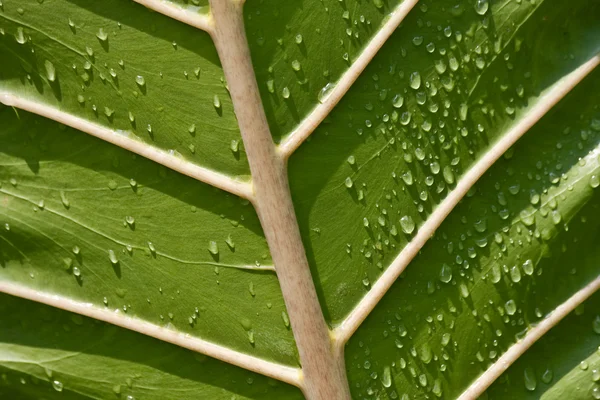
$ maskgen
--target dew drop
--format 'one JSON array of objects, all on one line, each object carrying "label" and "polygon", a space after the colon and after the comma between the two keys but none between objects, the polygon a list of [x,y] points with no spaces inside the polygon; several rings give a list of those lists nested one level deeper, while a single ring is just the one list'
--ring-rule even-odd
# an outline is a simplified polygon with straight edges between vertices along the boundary
[{"label": "dew drop", "polygon": [[523,263],[522,268],[525,274],[530,275],[532,275],[534,271],[534,267],[533,263],[531,259],[528,259]]},{"label": "dew drop", "polygon": [[513,282],[517,283],[521,281],[521,273],[519,268],[515,265],[510,270],[510,277]]},{"label": "dew drop", "polygon": [[[331,83],[328,83],[319,91],[318,96],[318,100],[320,103],[324,103],[328,98],[333,90],[335,86],[335,85]],[[289,98],[289,93],[288,96]]]},{"label": "dew drop", "polygon": [[452,279],[453,276],[452,269],[448,264],[444,263],[440,271],[439,276],[440,281],[444,283],[449,283]]},{"label": "dew drop", "polygon": [[389,366],[385,366],[383,372],[381,380],[384,387],[387,388],[391,387],[392,383],[391,372],[391,370]]},{"label": "dew drop", "polygon": [[44,63],[45,68],[46,72],[46,76],[50,82],[55,82],[56,80],[56,70],[54,65],[51,61],[47,60]]},{"label": "dew drop", "polygon": [[52,386],[54,390],[58,392],[62,392],[63,390],[63,383],[57,380],[53,380],[52,382]]},{"label": "dew drop", "polygon": [[489,4],[488,0],[476,0],[475,5],[475,10],[477,14],[482,15],[486,14],[489,8]]},{"label": "dew drop", "polygon": [[404,97],[400,94],[396,94],[392,100],[392,104],[394,108],[401,108],[404,103]]},{"label": "dew drop", "polygon": [[524,378],[525,388],[529,391],[535,391],[535,390],[537,386],[537,380],[535,374],[535,373],[532,368],[529,367],[524,369]]},{"label": "dew drop", "polygon": [[415,224],[411,216],[406,215],[402,217],[401,216],[400,223],[401,227],[404,233],[408,234],[412,234],[415,228]]},{"label": "dew drop", "polygon": [[100,28],[97,33],[96,35],[98,39],[102,42],[104,42],[108,39],[108,35],[104,30],[103,28]]},{"label": "dew drop", "polygon": [[22,27],[18,27],[15,36],[17,43],[21,44],[21,45],[26,43],[27,40]]},{"label": "dew drop", "polygon": [[213,106],[218,110],[222,107],[221,102],[218,96],[218,95],[215,94],[213,98]]},{"label": "dew drop", "polygon": [[510,299],[505,304],[505,309],[508,315],[514,315],[517,309],[516,305],[514,300]]},{"label": "dew drop", "polygon": [[210,241],[208,246],[208,250],[211,254],[216,255],[220,254],[219,253],[218,245],[216,241]]},{"label": "dew drop", "polygon": [[61,201],[64,207],[68,209],[69,207],[70,209],[70,202],[66,195],[67,194],[63,191],[60,191],[60,193]]},{"label": "dew drop", "polygon": [[420,88],[421,84],[421,77],[419,73],[420,72],[413,72],[410,76],[410,87],[416,90]]},{"label": "dew drop", "polygon": [[136,83],[140,88],[144,88],[146,84],[145,78],[141,75],[137,75],[135,79]]},{"label": "dew drop", "polygon": [[119,261],[115,253],[112,249],[110,249],[108,250],[109,258],[110,262],[114,265],[118,264],[119,262]]}]

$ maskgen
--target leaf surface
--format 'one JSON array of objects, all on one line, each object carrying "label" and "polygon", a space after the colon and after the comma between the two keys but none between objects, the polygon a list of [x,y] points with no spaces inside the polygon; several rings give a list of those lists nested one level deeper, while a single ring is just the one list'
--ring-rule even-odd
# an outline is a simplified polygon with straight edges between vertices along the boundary
[{"label": "leaf surface", "polygon": [[[594,71],[575,87],[600,52],[600,4],[583,0],[419,1],[389,38],[380,35],[393,29],[401,8],[413,3],[390,0],[303,1],[247,0],[243,15],[252,62],[272,139],[282,150],[299,132],[309,137],[295,153],[281,155],[282,176],[288,177],[295,213],[332,346],[345,347],[345,366],[353,399],[459,398],[494,363],[576,293],[598,277],[600,142],[600,72]],[[206,33],[130,0],[0,0],[0,101],[19,99],[14,109],[0,104],[0,288],[16,296],[0,294],[0,396],[19,398],[122,399],[203,398],[220,399],[303,398],[298,386],[311,384],[301,370],[303,347],[298,348],[285,303],[309,301],[302,291],[282,293],[278,279],[286,265],[273,265],[265,222],[257,198],[263,192],[247,157],[238,120],[250,98],[237,103],[225,78],[215,21],[207,0],[147,1],[205,22]],[[488,390],[487,398],[560,398],[568,392],[583,399],[593,394],[598,342],[595,311],[574,312],[536,344]],[[394,283],[386,273],[418,242],[422,226],[433,226],[434,234]],[[446,216],[439,213],[471,180],[474,169],[483,177]],[[369,298],[375,300],[364,323],[351,320]],[[207,172],[213,181],[185,176],[177,165]],[[333,90],[350,87],[336,107],[327,102]],[[216,345],[216,357],[234,365],[195,352]],[[505,141],[521,138],[501,159]],[[525,374],[537,383],[533,391],[522,385]],[[100,128],[109,143],[87,134]],[[316,117],[318,126],[312,135],[306,121]],[[597,295],[586,303],[586,310],[597,308]],[[388,279],[389,293],[374,287]],[[562,346],[571,331],[579,340]],[[233,186],[240,188],[241,197],[224,191]],[[56,121],[82,126],[83,133]],[[542,375],[552,365],[552,380]],[[367,58],[365,71],[356,67]],[[576,366],[585,359],[588,369]],[[323,122],[314,115],[328,114]]]}]

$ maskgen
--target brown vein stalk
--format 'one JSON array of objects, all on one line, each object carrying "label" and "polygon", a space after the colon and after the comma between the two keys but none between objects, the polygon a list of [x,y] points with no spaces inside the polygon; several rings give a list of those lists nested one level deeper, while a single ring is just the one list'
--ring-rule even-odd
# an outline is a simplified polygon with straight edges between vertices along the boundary
[{"label": "brown vein stalk", "polygon": [[215,43],[230,90],[232,100],[252,173],[254,191],[253,202],[261,222],[273,259],[299,352],[303,375],[301,387],[306,397],[310,400],[350,399],[350,395],[343,360],[335,355],[329,329],[322,314],[298,226],[289,188],[285,160],[278,155],[269,129],[257,86],[244,27],[242,1],[210,0],[215,29],[211,34]]}]

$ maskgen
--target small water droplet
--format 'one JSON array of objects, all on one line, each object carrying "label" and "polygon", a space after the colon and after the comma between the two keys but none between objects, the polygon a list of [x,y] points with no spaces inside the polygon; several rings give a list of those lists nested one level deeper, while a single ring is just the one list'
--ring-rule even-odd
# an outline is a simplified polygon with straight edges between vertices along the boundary
[{"label": "small water droplet", "polygon": [[108,252],[110,262],[114,265],[118,264],[119,262],[119,261],[115,253],[112,249],[109,249]]},{"label": "small water droplet", "polygon": [[105,32],[103,28],[99,28],[99,29],[96,35],[98,39],[102,42],[105,42],[108,38],[108,34]]},{"label": "small water droplet", "polygon": [[210,241],[208,247],[209,252],[214,255],[218,255],[219,253],[218,245],[216,241]]},{"label": "small water droplet", "polygon": [[64,391],[63,390],[63,383],[57,380],[53,380],[52,383],[52,387],[53,387],[55,391],[60,392]]},{"label": "small water droplet", "polygon": [[24,31],[22,27],[18,27],[15,36],[17,43],[21,44],[21,45],[26,43],[27,41],[27,39],[24,33]]},{"label": "small water droplet", "polygon": [[381,380],[384,387],[387,388],[391,387],[392,383],[391,373],[391,369],[389,366],[385,366],[383,372]]},{"label": "small water droplet", "polygon": [[335,86],[335,85],[331,83],[328,83],[319,91],[318,96],[318,100],[320,103],[324,103],[328,98],[332,91]]},{"label": "small water droplet", "polygon": [[144,88],[146,84],[146,82],[144,76],[140,75],[137,75],[135,79],[136,83],[140,88]]},{"label": "small water droplet", "polygon": [[54,65],[51,61],[47,60],[44,63],[45,68],[46,72],[46,76],[50,82],[55,82],[56,80],[56,70]]},{"label": "small water droplet", "polygon": [[525,261],[522,266],[524,272],[528,275],[532,275],[534,271],[534,267],[533,263],[531,259],[529,259]]},{"label": "small water droplet", "polygon": [[516,304],[514,300],[510,299],[505,304],[505,309],[508,315],[514,315],[517,310]]},{"label": "small water droplet", "polygon": [[420,72],[414,71],[410,76],[410,87],[416,90],[420,88],[421,84],[421,77],[419,73]]},{"label": "small water droplet", "polygon": [[524,369],[524,378],[525,388],[529,391],[535,391],[535,390],[537,386],[537,380],[535,374],[535,373],[532,368],[529,367]]}]

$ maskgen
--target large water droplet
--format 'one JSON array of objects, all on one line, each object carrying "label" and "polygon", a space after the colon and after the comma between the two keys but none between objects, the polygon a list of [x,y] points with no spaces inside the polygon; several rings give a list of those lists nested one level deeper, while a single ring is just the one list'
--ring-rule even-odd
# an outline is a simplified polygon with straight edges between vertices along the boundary
[{"label": "large water droplet", "polygon": [[445,282],[443,283],[448,283],[452,280],[453,272],[452,274],[452,269],[448,264],[444,263],[440,271],[439,276],[440,281]]},{"label": "large water droplet", "polygon": [[391,374],[391,370],[389,366],[385,366],[383,372],[381,380],[382,380],[382,385],[386,388],[387,388],[391,387],[392,381]]},{"label": "large water droplet", "polygon": [[420,88],[421,84],[421,77],[419,73],[420,72],[413,72],[410,76],[410,87],[416,90]]},{"label": "large water droplet", "polygon": [[327,100],[335,86],[335,85],[331,83],[328,83],[319,91],[318,96],[318,102],[323,103]]},{"label": "large water droplet", "polygon": [[525,388],[529,391],[535,391],[535,390],[537,386],[537,381],[534,370],[529,367],[524,369],[524,378]]},{"label": "large water droplet", "polygon": [[517,309],[516,304],[514,300],[510,299],[505,304],[505,309],[508,315],[514,315]]},{"label": "large water droplet", "polygon": [[415,224],[411,216],[405,215],[407,216],[403,216],[400,220],[400,224],[402,229],[404,233],[408,234],[412,234],[415,228]]},{"label": "large water droplet", "polygon": [[55,82],[56,80],[56,71],[55,67],[51,61],[47,60],[44,63],[45,68],[46,72],[46,76],[50,82]]},{"label": "large water droplet", "polygon": [[486,14],[489,8],[489,4],[488,0],[476,0],[475,5],[475,7],[474,7],[477,14],[482,15]]}]

